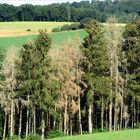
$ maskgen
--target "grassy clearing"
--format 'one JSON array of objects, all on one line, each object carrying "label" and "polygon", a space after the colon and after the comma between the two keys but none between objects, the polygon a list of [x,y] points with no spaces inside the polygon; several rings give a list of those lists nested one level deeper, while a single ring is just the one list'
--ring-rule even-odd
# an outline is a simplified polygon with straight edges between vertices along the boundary
[{"label": "grassy clearing", "polygon": [[[0,37],[18,36],[29,35],[37,34],[39,29],[47,29],[49,33],[50,32],[51,32],[52,29],[56,27],[60,27],[64,25],[65,24],[71,24],[71,22],[0,22]],[[26,30],[30,29],[30,31],[28,31]]]},{"label": "grassy clearing", "polygon": [[140,140],[140,129],[136,130],[130,130],[115,132],[110,133],[110,132],[101,133],[97,133],[92,135],[88,135],[76,136],[69,136],[60,138],[50,139],[51,140]]},{"label": "grassy clearing", "polygon": [[[62,43],[66,43],[64,44],[68,43],[68,41],[71,37],[72,41],[76,36],[79,36],[82,42],[83,38],[88,34],[83,30],[79,30],[77,31],[62,32],[54,33],[50,33],[50,37],[52,38],[53,45],[56,47],[60,46]],[[6,49],[10,47],[20,47],[26,42],[33,40],[36,36],[37,35],[29,35],[27,36],[11,37],[1,37],[0,40],[0,48],[4,48]]]}]

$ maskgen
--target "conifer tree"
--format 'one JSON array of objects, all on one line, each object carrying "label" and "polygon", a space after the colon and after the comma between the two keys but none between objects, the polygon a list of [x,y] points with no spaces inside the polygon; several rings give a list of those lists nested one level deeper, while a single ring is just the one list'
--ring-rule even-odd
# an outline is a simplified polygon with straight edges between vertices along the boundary
[{"label": "conifer tree", "polygon": [[30,127],[29,122],[29,112],[30,112],[35,115],[30,117],[32,117],[32,123],[34,127],[34,133],[36,133],[36,113],[35,113],[39,108],[41,111],[42,120],[40,120],[40,124],[39,124],[42,131],[42,139],[44,139],[44,134],[46,126],[46,123],[44,119],[46,114],[47,115],[50,111],[51,107],[54,106],[54,101],[53,99],[55,95],[56,94],[52,93],[51,87],[50,74],[51,69],[50,66],[50,58],[48,55],[49,50],[51,46],[51,41],[46,31],[40,31],[40,33],[38,37],[32,42],[23,45],[23,49],[20,53],[20,59],[17,63],[17,83],[18,87],[17,94],[21,99],[26,100],[27,105],[26,132],[26,137],[29,133]]},{"label": "conifer tree", "polygon": [[125,52],[125,56],[127,60],[127,73],[128,77],[127,92],[127,97],[128,95],[127,101],[129,105],[130,103],[128,110],[129,108],[130,118],[131,126],[132,128],[136,127],[136,123],[140,121],[138,118],[137,120],[136,114],[139,115],[140,115],[138,109],[139,111],[139,107],[135,105],[138,105],[140,101],[140,20],[137,20],[132,23],[127,25],[125,31],[123,35],[125,40],[124,42],[123,51]]},{"label": "conifer tree", "polygon": [[[88,117],[89,133],[92,133],[93,125],[93,97],[96,93],[98,97],[99,95],[97,94],[100,94],[104,99],[104,94],[107,93],[106,89],[103,87],[106,86],[108,87],[109,80],[108,73],[108,67],[109,69],[108,62],[107,49],[106,42],[105,40],[103,27],[98,23],[95,21],[93,21],[86,25],[86,30],[88,34],[88,36],[84,39],[84,43],[82,45],[83,55],[84,53],[86,61],[85,70],[85,78],[87,82],[87,94],[88,112]],[[103,118],[103,114],[104,110],[102,105],[102,107],[102,120]],[[103,121],[102,123],[102,129],[103,127]],[[103,104],[104,104],[103,100],[102,99]]]}]

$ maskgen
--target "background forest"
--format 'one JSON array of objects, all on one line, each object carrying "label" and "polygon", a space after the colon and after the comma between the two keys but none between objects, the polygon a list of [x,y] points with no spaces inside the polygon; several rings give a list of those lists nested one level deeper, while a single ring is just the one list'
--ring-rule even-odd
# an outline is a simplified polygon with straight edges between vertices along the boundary
[{"label": "background forest", "polygon": [[29,4],[18,6],[19,7],[6,4],[0,4],[0,21],[67,21],[78,22],[83,19],[88,17],[96,19],[96,20],[101,22],[105,22],[108,17],[112,15],[114,15],[118,18],[119,22],[129,22],[133,21],[136,17],[140,10],[140,4],[139,0],[113,0],[115,1],[107,0],[101,1],[95,0],[90,1],[92,2],[87,1],[68,3],[59,3],[41,6],[34,6]]}]

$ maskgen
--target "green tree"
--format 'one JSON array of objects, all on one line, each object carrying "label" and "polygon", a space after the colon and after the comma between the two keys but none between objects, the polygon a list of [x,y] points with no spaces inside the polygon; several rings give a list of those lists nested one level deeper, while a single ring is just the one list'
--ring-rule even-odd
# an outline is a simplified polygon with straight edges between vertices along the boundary
[{"label": "green tree", "polygon": [[35,132],[36,126],[35,121],[36,123],[36,116],[35,112],[39,109],[41,110],[42,114],[41,128],[42,130],[42,138],[44,138],[45,123],[46,123],[44,119],[46,113],[48,114],[51,110],[54,105],[55,101],[54,100],[55,95],[52,91],[52,81],[50,81],[50,73],[51,69],[50,64],[51,60],[48,54],[49,50],[51,47],[51,41],[46,31],[40,31],[40,32],[39,36],[35,39],[33,43],[28,43],[23,45],[23,49],[20,53],[20,59],[17,63],[17,75],[18,95],[19,97],[24,99],[27,103],[27,107],[26,132],[26,137],[30,128],[29,127],[29,111],[31,111],[34,116],[33,124],[34,128],[34,134]]},{"label": "green tree", "polygon": [[[109,68],[108,63],[107,48],[105,39],[104,34],[103,28],[100,24],[95,21],[91,21],[86,27],[86,32],[87,30],[88,36],[84,39],[84,43],[82,45],[82,49],[86,60],[85,71],[85,78],[87,82],[87,96],[88,110],[89,108],[88,114],[89,112],[88,119],[89,129],[89,133],[92,133],[93,125],[93,102],[93,98],[94,94],[101,94],[103,98],[105,93],[107,94],[106,88],[103,87],[108,87],[109,80],[108,77],[108,72]],[[102,129],[103,127],[103,121],[102,123]],[[102,118],[103,120],[103,115]],[[103,106],[102,107],[103,109]],[[102,112],[103,114],[103,111]]]},{"label": "green tree", "polygon": [[139,107],[136,107],[136,104],[138,104],[140,100],[139,101],[140,97],[140,20],[138,20],[132,23],[127,25],[126,28],[126,29],[123,35],[125,40],[124,43],[124,50],[126,57],[127,61],[127,65],[128,83],[127,87],[128,91],[128,95],[130,95],[130,97],[128,99],[130,98],[131,99],[127,101],[130,102],[131,102],[131,106],[129,106],[130,113],[131,117],[131,124],[132,128],[136,127],[136,112],[139,112]]}]

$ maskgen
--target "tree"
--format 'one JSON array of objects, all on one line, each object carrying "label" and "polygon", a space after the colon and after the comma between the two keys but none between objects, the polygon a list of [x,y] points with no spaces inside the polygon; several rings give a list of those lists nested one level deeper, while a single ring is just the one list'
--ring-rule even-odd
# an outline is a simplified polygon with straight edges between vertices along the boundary
[{"label": "tree", "polygon": [[[54,102],[53,98],[55,95],[51,90],[51,83],[49,78],[50,74],[50,58],[48,55],[49,50],[51,46],[51,41],[46,31],[40,31],[40,35],[35,39],[33,43],[28,43],[24,45],[22,50],[20,53],[20,59],[17,63],[17,78],[18,92],[17,96],[27,101],[27,110],[26,129],[26,137],[30,130],[29,125],[29,111],[33,112],[34,116],[34,119],[36,119],[36,115],[35,112],[39,109],[41,110],[42,118],[40,125],[41,125],[42,133],[42,139],[44,139],[45,126],[45,122],[46,123],[44,119],[46,114],[45,113],[49,114],[50,110],[54,105],[55,101]],[[34,129],[34,134],[36,131],[35,132],[36,127],[36,123],[35,125],[36,120],[34,120],[33,123]]]},{"label": "tree", "polygon": [[[123,103],[124,85],[124,77],[123,79],[122,74],[120,71],[121,68],[123,67],[122,62],[123,61],[120,56],[121,56],[121,50],[122,44],[121,46],[122,39],[121,30],[120,32],[120,27],[117,26],[117,22],[118,23],[115,17],[111,17],[107,19],[106,33],[106,37],[108,44],[108,49],[110,61],[110,77],[111,81],[110,86],[110,95],[109,112],[109,130],[112,131],[112,119],[113,115],[112,113],[113,103],[113,99],[115,100],[114,103],[114,131],[120,128],[119,120],[120,106],[121,108]],[[125,77],[124,73],[123,74]]]},{"label": "tree", "polygon": [[125,40],[124,42],[123,51],[125,52],[125,56],[127,60],[127,68],[128,82],[127,87],[128,91],[127,92],[127,96],[131,96],[129,98],[131,99],[127,100],[128,104],[130,101],[131,105],[132,106],[129,106],[131,120],[131,126],[133,129],[136,125],[136,112],[140,109],[136,107],[136,104],[138,104],[140,100],[139,101],[140,93],[139,95],[140,87],[140,62],[139,64],[140,56],[140,24],[140,20],[137,20],[132,23],[127,25],[126,28],[126,29],[123,35]]},{"label": "tree", "polygon": [[[63,124],[64,122],[64,133],[67,134],[73,134],[73,120],[77,113],[78,113],[78,128],[79,128],[78,132],[81,134],[82,134],[82,130],[81,113],[81,108],[80,99],[82,91],[80,90],[82,90],[80,86],[83,74],[83,72],[80,66],[80,61],[82,61],[82,59],[81,50],[80,52],[78,41],[76,41],[76,42],[73,46],[71,43],[67,46],[65,45],[58,49],[53,50],[51,54],[52,59],[53,61],[53,65],[55,65],[57,69],[56,68],[57,72],[56,77],[60,83],[59,94],[57,102],[58,102],[58,108],[64,119]],[[55,53],[55,57],[54,55]]]},{"label": "tree", "polygon": [[[101,94],[106,93],[108,92],[104,90],[106,89],[103,89],[104,85],[108,86],[108,63],[107,48],[105,40],[103,28],[100,24],[95,21],[91,21],[86,27],[86,32],[87,30],[88,36],[84,39],[84,43],[82,45],[83,54],[84,54],[86,60],[86,64],[84,68],[85,70],[85,76],[87,87],[87,96],[88,112],[88,117],[89,133],[92,133],[93,125],[93,119],[92,121],[93,115],[93,98],[94,94]],[[101,86],[100,87],[101,81],[105,81],[101,83],[104,84]],[[103,115],[102,118],[103,120]],[[101,124],[103,125],[103,123]],[[103,128],[103,126],[101,127]]]}]

